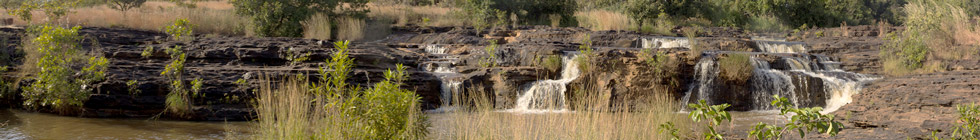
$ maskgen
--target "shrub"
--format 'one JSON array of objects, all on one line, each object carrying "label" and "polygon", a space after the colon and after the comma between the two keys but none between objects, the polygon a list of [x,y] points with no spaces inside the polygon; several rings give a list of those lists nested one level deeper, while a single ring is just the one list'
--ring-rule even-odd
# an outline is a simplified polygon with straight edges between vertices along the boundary
[{"label": "shrub", "polygon": [[490,45],[485,47],[484,49],[487,56],[480,60],[482,62],[479,62],[482,67],[487,68],[496,67],[497,65],[497,52],[496,50],[499,46],[496,40],[490,40]]},{"label": "shrub", "polygon": [[[69,29],[58,27],[45,25],[30,29],[32,33],[37,34],[27,46],[37,47],[35,51],[28,51],[26,52],[38,54],[27,54],[38,57],[35,62],[24,64],[35,64],[35,67],[41,69],[34,78],[36,80],[29,86],[24,88],[22,95],[25,99],[24,104],[26,107],[33,108],[45,107],[49,106],[58,111],[64,113],[74,107],[81,106],[91,93],[93,83],[103,80],[108,63],[107,59],[103,57],[94,57],[82,56],[80,51],[79,44],[81,38],[78,34],[78,30],[82,27],[76,27]],[[78,61],[79,59],[89,61],[85,62]],[[26,61],[34,61],[33,58]]]},{"label": "shrub", "polygon": [[172,39],[180,41],[181,39],[185,39],[189,36],[193,36],[193,26],[195,25],[188,23],[190,22],[185,19],[178,19],[173,22],[173,24],[168,26],[164,27],[164,31],[168,34],[169,34]]},{"label": "shrub", "polygon": [[980,105],[974,104],[967,105],[958,105],[957,109],[959,116],[957,123],[957,125],[951,135],[953,139],[976,139],[980,138]]},{"label": "shrub", "polygon": [[25,21],[32,21],[32,15],[31,11],[39,9],[43,11],[43,12],[48,18],[47,20],[50,22],[54,22],[64,16],[71,12],[71,9],[77,6],[80,0],[43,0],[45,1],[37,0],[29,0],[31,1],[22,2],[20,6],[9,14],[16,16]]},{"label": "shrub", "polygon": [[183,116],[189,114],[192,106],[188,91],[186,90],[186,86],[183,80],[184,64],[186,60],[186,55],[183,51],[181,46],[175,46],[175,47],[168,49],[167,52],[171,57],[171,63],[166,65],[165,69],[161,72],[161,76],[166,77],[170,83],[170,92],[167,94],[165,103],[167,112],[173,113],[178,116]]},{"label": "shrub", "polygon": [[964,11],[965,8],[957,6],[957,2],[953,1],[937,1],[911,0],[904,10],[907,17],[902,23],[907,27],[900,35],[893,35],[889,36],[888,41],[881,49],[880,56],[884,61],[884,65],[885,72],[894,75],[900,75],[919,70],[926,64],[932,64],[929,66],[940,66],[947,61],[968,58],[976,54],[980,43],[980,25],[972,22],[968,15]]},{"label": "shrub", "polygon": [[385,80],[364,91],[355,88],[347,87],[345,81],[354,64],[347,54],[348,42],[336,42],[335,46],[337,50],[327,62],[326,66],[321,68],[322,80],[318,84],[308,85],[302,77],[293,78],[275,88],[269,83],[262,83],[259,89],[256,108],[259,123],[258,127],[259,139],[420,139],[425,138],[428,126],[427,119],[419,107],[420,97],[413,92],[399,88],[407,77],[404,66],[398,64],[394,70],[389,70],[384,73]]},{"label": "shrub", "polygon": [[727,57],[721,58],[718,63],[721,70],[719,76],[729,82],[740,84],[744,83],[752,76],[752,72],[754,68],[751,64],[751,56],[744,54],[728,54]]},{"label": "shrub", "polygon": [[703,133],[703,139],[711,140],[718,139],[724,139],[723,135],[715,130],[715,127],[719,125],[724,121],[731,121],[731,114],[724,110],[730,106],[729,104],[713,105],[708,105],[705,100],[699,100],[698,104],[688,104],[688,107],[693,110],[689,113],[689,117],[696,122],[701,122],[701,120],[710,120],[706,123],[704,123],[707,131]]},{"label": "shrub", "polygon": [[[761,122],[754,126],[752,130],[748,133],[750,138],[754,137],[756,139],[781,139],[783,134],[787,131],[796,130],[799,134],[801,138],[805,138],[806,132],[810,132],[815,131],[835,136],[839,131],[843,129],[843,125],[839,122],[835,121],[833,115],[824,115],[819,112],[823,109],[819,107],[807,108],[797,108],[786,98],[774,95],[771,104],[780,108],[780,116],[787,116],[787,118],[790,122],[781,127],[767,124]],[[788,116],[788,114],[793,114],[792,116]]]},{"label": "shrub", "polygon": [[303,26],[301,22],[306,20],[316,13],[327,13],[331,17],[341,17],[337,15],[342,15],[358,17],[363,17],[366,12],[366,5],[367,1],[363,0],[319,0],[315,1],[303,0],[232,0],[231,2],[234,6],[237,13],[250,18],[255,33],[259,36],[303,37]]},{"label": "shrub", "polygon": [[549,55],[545,57],[541,60],[541,62],[542,66],[546,69],[552,72],[556,72],[562,68],[564,64],[563,63],[563,58],[559,55]]},{"label": "shrub", "polygon": [[597,56],[594,52],[590,35],[584,35],[582,43],[579,47],[579,56],[574,58],[575,63],[577,63],[578,69],[583,73],[591,73],[593,69],[592,67],[595,61]]}]

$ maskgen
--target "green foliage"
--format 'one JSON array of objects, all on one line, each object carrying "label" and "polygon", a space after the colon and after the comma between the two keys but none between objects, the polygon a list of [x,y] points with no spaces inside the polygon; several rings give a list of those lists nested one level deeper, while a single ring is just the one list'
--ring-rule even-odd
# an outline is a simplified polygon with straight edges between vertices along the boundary
[{"label": "green foliage", "polygon": [[752,71],[756,68],[752,66],[751,60],[751,56],[744,54],[728,54],[727,57],[720,58],[719,63],[720,73],[720,77],[730,82],[735,83],[745,83],[752,75]]},{"label": "green foliage", "polygon": [[8,13],[12,15],[12,16],[16,16],[25,21],[31,21],[32,17],[31,11],[39,9],[43,11],[48,18],[48,20],[52,22],[68,14],[72,8],[76,7],[81,0],[29,0],[21,3],[20,7]]},{"label": "green foliage", "polygon": [[463,0],[456,4],[461,10],[454,13],[455,14],[466,21],[471,25],[478,30],[481,30],[491,26],[497,26],[495,25],[491,25],[491,23],[496,23],[495,20],[500,19],[496,15],[502,11],[493,8],[490,6],[496,3],[491,0]]},{"label": "green foliage", "polygon": [[[14,82],[8,81],[4,78],[0,78],[0,100],[9,100],[9,99],[14,97],[15,94],[17,94],[17,88]],[[8,66],[0,66],[0,73],[4,73],[9,71],[9,70]]]},{"label": "green foliage", "polygon": [[[0,7],[9,12],[10,11],[15,8],[19,8],[25,0],[3,0],[5,1],[0,1]],[[14,13],[9,13],[12,14]]]},{"label": "green foliage", "polygon": [[193,24],[189,23],[189,21],[185,19],[178,19],[173,22],[173,24],[168,26],[164,27],[164,31],[168,34],[169,34],[172,39],[180,41],[180,40],[190,36],[193,35]]},{"label": "green foliage", "polygon": [[107,0],[108,4],[109,4],[108,7],[113,9],[122,11],[124,12],[129,10],[135,8],[141,7],[146,1],[147,0]]},{"label": "green foliage", "polygon": [[170,82],[170,93],[167,94],[165,102],[167,112],[173,113],[179,116],[187,115],[190,111],[192,105],[191,103],[191,99],[188,95],[188,91],[186,90],[186,86],[183,80],[184,66],[186,59],[186,55],[183,51],[181,46],[175,46],[167,50],[167,53],[171,55],[171,63],[166,65],[165,70],[161,72],[161,76],[166,77]]},{"label": "green foliage", "polygon": [[497,65],[497,52],[496,50],[499,46],[496,40],[490,40],[490,45],[485,47],[484,48],[485,54],[486,52],[488,56],[480,60],[482,62],[479,62],[482,67],[487,68],[496,67]]},{"label": "green foliage", "polygon": [[[307,87],[310,89],[289,89],[294,87],[288,86],[280,87],[279,91],[269,91],[265,85],[260,93],[258,110],[260,125],[261,136],[265,139],[409,139],[422,139],[426,137],[428,126],[427,117],[422,113],[419,105],[421,98],[415,92],[399,88],[408,77],[404,66],[399,64],[394,70],[390,69],[384,72],[384,80],[375,84],[368,89],[363,91],[357,88],[347,86],[346,81],[353,66],[353,61],[348,54],[348,42],[334,42],[335,51],[325,66],[321,68],[322,80]],[[313,100],[310,102],[296,101],[296,99],[303,100]],[[311,95],[310,99],[301,97]],[[296,92],[302,93],[297,98]],[[308,111],[310,107],[314,107],[312,111]],[[300,81],[302,76],[297,76]]]},{"label": "green foliage", "polygon": [[[31,41],[32,45],[38,47],[37,53],[40,57],[35,64],[41,71],[34,77],[35,81],[29,87],[25,87],[25,91],[21,94],[25,99],[24,104],[26,107],[33,108],[51,106],[58,111],[69,111],[70,108],[80,106],[86,101],[93,88],[92,84],[99,81],[104,80],[108,63],[108,59],[101,57],[91,57],[81,56],[79,45],[81,39],[77,31],[82,27],[76,27],[69,29],[58,27],[45,25],[30,29],[31,33],[38,34]],[[78,59],[89,60],[86,62]]]},{"label": "green foliage", "polygon": [[958,121],[957,125],[951,135],[953,139],[961,140],[974,139],[980,139],[980,105],[974,104],[967,105],[957,105],[957,111],[959,115]]},{"label": "green foliage", "polygon": [[823,109],[819,107],[807,108],[797,108],[786,98],[775,95],[771,105],[777,106],[780,110],[780,115],[785,116],[790,113],[795,114],[787,118],[791,121],[784,126],[769,125],[761,122],[752,128],[754,129],[749,132],[750,137],[754,137],[757,139],[781,139],[782,135],[787,131],[795,130],[799,133],[801,138],[805,138],[806,133],[814,131],[835,136],[839,131],[843,129],[843,125],[839,122],[835,121],[833,115],[824,115],[819,112]]},{"label": "green foliage", "polygon": [[132,95],[137,95],[141,93],[141,90],[139,90],[139,81],[137,80],[130,80],[126,82],[126,84],[128,88],[129,93]]},{"label": "green foliage", "polygon": [[541,63],[544,68],[550,71],[555,72],[562,68],[563,64],[563,60],[561,56],[559,55],[549,55],[547,56],[540,61],[542,61]]},{"label": "green foliage", "polygon": [[144,58],[148,58],[152,56],[154,52],[154,47],[152,46],[148,46],[141,52],[141,56]]},{"label": "green foliage", "polygon": [[583,73],[589,73],[592,71],[592,67],[591,67],[594,61],[596,61],[596,57],[597,57],[592,47],[592,43],[590,35],[583,36],[583,40],[581,45],[579,45],[579,56],[574,58],[575,63],[579,64],[578,65],[578,69]]},{"label": "green foliage", "polygon": [[367,0],[271,0],[232,0],[231,2],[238,14],[249,18],[253,24],[254,32],[259,36],[282,37],[299,37],[303,36],[303,26],[301,22],[306,20],[316,13],[329,13],[329,17],[353,16],[354,17],[364,17],[367,10],[366,6]]},{"label": "green foliage", "polygon": [[732,105],[727,104],[715,105],[708,105],[705,100],[699,100],[698,104],[688,104],[688,107],[692,109],[689,116],[694,122],[700,122],[703,120],[711,120],[704,124],[708,131],[703,133],[703,138],[709,140],[720,139],[724,139],[723,135],[716,131],[715,127],[719,125],[724,121],[731,121],[731,114],[724,110]]},{"label": "green foliage", "polygon": [[667,138],[670,140],[680,140],[681,138],[679,134],[679,130],[676,128],[675,127],[674,123],[668,121],[668,122],[661,124],[658,127],[659,133],[664,134],[669,134],[670,137]]}]

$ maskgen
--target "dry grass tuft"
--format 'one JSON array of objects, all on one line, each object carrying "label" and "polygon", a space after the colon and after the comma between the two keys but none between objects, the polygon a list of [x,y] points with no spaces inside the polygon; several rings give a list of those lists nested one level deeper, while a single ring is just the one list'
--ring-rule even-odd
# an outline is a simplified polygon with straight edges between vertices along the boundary
[{"label": "dry grass tuft", "polygon": [[310,39],[314,39],[327,40],[331,38],[331,24],[330,19],[327,15],[323,14],[316,14],[306,21],[303,22],[304,28],[304,37]]},{"label": "dry grass tuft", "polygon": [[458,19],[451,14],[454,8],[437,6],[419,6],[397,5],[387,5],[371,3],[367,5],[371,12],[367,14],[369,17],[394,21],[394,26],[404,26],[410,24],[432,26],[462,26],[464,21]]},{"label": "dry grass tuft", "polygon": [[580,26],[583,27],[589,28],[593,30],[625,30],[629,29],[629,26],[633,24],[627,16],[620,13],[611,11],[603,10],[592,10],[590,11],[580,11],[575,13],[575,16],[579,22]]}]

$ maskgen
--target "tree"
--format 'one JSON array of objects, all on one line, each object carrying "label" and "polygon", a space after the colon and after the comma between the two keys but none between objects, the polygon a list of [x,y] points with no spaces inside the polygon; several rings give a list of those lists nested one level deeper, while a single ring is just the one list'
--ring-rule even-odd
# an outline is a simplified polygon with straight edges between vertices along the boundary
[{"label": "tree", "polygon": [[141,7],[146,1],[147,0],[108,0],[107,3],[108,3],[110,8],[122,11],[124,12],[129,10],[135,8]]},{"label": "tree", "polygon": [[355,16],[356,17],[361,16],[368,11],[366,7],[367,0],[232,0],[231,2],[235,7],[237,14],[249,17],[253,24],[254,32],[260,36],[274,36],[297,37],[302,36],[303,28],[301,22],[310,18],[313,14],[320,13],[327,13],[332,15],[328,17],[338,17],[337,15]]}]

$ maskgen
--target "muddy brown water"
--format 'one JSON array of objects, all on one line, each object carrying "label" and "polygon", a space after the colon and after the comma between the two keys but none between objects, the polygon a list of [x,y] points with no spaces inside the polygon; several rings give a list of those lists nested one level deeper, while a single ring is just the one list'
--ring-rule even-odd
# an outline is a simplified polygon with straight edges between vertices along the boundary
[{"label": "muddy brown water", "polygon": [[110,139],[158,139],[162,140],[181,139],[207,140],[212,139],[234,139],[248,136],[248,122],[204,122],[170,121],[138,119],[115,119],[70,117],[8,109],[1,109],[0,114],[0,125],[6,125],[0,128],[0,139],[82,139],[87,140]]}]

